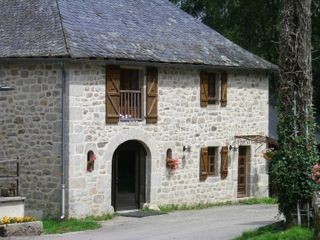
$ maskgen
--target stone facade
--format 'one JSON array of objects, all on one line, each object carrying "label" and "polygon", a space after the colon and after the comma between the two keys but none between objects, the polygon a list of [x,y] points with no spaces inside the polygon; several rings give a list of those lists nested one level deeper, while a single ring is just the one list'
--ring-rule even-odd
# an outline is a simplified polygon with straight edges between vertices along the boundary
[{"label": "stone facade", "polygon": [[[248,166],[248,196],[268,196],[268,178],[265,159],[261,156],[266,146],[236,139],[234,135],[268,134],[268,78],[266,74],[240,71],[228,72],[228,106],[211,105],[206,108],[200,108],[200,83],[199,70],[190,68],[159,67],[159,81],[158,124],[148,124],[144,121],[138,122],[121,122],[117,124],[106,124],[105,87],[105,64],[93,63],[66,62],[65,97],[65,150],[67,190],[67,211],[69,216],[78,217],[89,215],[97,215],[113,211],[111,200],[112,157],[118,146],[129,140],[137,140],[142,143],[147,152],[147,202],[154,204],[191,204],[237,199],[238,149],[229,150],[229,173],[226,179],[221,180],[220,176],[210,177],[204,182],[199,182],[199,162],[200,148],[212,146],[219,147],[230,145],[237,147],[241,145],[250,146],[250,162]],[[20,63],[0,63],[0,84],[12,85],[17,88],[14,92],[0,92],[0,131],[1,143],[0,148],[1,158],[8,159],[20,157],[21,167],[21,195],[26,197],[26,213],[38,216],[59,216],[61,200],[61,123],[62,117],[61,110],[62,76],[61,66],[55,63],[20,62]],[[173,156],[180,159],[180,167],[172,172],[166,168],[166,150],[172,148]],[[93,150],[97,157],[94,171],[90,173],[86,171],[87,154],[88,150]],[[191,152],[183,152],[183,146],[191,146]]]},{"label": "stone facade", "polygon": [[40,217],[45,216],[57,216],[60,211],[60,183],[61,173],[60,168],[61,156],[60,152],[61,146],[61,71],[59,65],[49,63],[47,64],[23,62],[19,63],[2,63],[0,65],[0,84],[14,86],[17,90],[10,92],[0,92],[0,159],[8,160],[20,158],[21,183],[21,188],[20,195],[26,197],[26,214]]},{"label": "stone facade", "polygon": [[[159,74],[159,80],[158,120],[157,124],[147,124],[143,121],[139,122],[122,122],[112,125],[106,124],[105,89],[105,65],[99,64],[67,64],[68,73],[67,77],[68,133],[68,140],[69,144],[67,153],[69,161],[68,182],[68,205],[69,215],[78,217],[94,214],[101,214],[112,210],[111,201],[112,155],[119,145],[129,140],[138,140],[144,145],[147,151],[147,201],[156,204],[187,204],[202,203],[237,199],[238,155],[237,149],[229,151],[229,173],[226,179],[221,180],[220,176],[210,177],[204,182],[199,182],[199,163],[200,147],[215,146],[220,148],[227,145],[237,146],[241,145],[250,146],[250,162],[248,166],[248,195],[260,197],[268,195],[268,178],[266,166],[266,160],[262,157],[262,153],[265,149],[265,145],[241,140],[236,140],[234,135],[268,135],[268,79],[267,74],[238,71],[228,72],[228,102],[227,107],[211,106],[200,108],[200,81],[199,70],[188,68],[176,68],[164,67],[158,68]],[[169,147],[173,150],[173,155],[182,160],[178,170],[171,171],[166,168],[166,152]],[[97,156],[95,170],[91,173],[86,172],[86,152],[93,149]],[[191,146],[191,152],[183,152],[183,146]]]}]

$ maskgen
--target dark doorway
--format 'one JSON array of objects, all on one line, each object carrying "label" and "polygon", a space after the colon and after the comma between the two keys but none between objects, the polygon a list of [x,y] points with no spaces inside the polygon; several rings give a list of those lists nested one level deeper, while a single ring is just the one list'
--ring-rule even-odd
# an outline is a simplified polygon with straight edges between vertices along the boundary
[{"label": "dark doorway", "polygon": [[137,141],[127,141],[119,146],[115,152],[113,156],[112,183],[112,206],[114,207],[115,211],[124,210],[138,209],[142,208],[145,202],[146,182],[146,152],[142,144]]}]

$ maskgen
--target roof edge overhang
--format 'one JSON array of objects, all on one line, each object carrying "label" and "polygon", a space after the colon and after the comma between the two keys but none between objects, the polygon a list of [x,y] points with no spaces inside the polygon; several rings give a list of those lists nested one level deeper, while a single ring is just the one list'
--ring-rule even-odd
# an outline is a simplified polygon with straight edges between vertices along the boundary
[{"label": "roof edge overhang", "polygon": [[273,73],[277,73],[279,70],[277,65],[272,64],[270,68],[245,67],[241,66],[214,65],[205,64],[199,63],[175,62],[148,61],[142,60],[117,59],[101,58],[95,58],[91,57],[87,58],[71,58],[68,56],[51,56],[49,57],[8,57],[0,58],[0,63],[11,63],[16,62],[14,63],[20,62],[22,63],[27,61],[30,62],[88,62],[88,61],[101,64],[120,65],[130,65],[147,66],[170,67],[191,67],[196,69],[211,70],[234,70],[251,71],[255,71]]}]

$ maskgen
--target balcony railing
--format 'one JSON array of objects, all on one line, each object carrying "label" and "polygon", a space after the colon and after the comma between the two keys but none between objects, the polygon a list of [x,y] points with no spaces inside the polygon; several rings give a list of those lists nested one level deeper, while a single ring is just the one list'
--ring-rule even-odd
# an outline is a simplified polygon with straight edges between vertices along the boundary
[{"label": "balcony railing", "polygon": [[142,119],[142,115],[141,92],[140,90],[120,90],[120,121],[138,121]]}]

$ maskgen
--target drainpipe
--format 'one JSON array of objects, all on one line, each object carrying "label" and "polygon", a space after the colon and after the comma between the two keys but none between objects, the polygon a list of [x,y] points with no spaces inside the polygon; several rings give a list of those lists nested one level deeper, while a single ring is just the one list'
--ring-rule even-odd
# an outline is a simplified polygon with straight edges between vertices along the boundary
[{"label": "drainpipe", "polygon": [[65,167],[64,148],[64,135],[65,131],[64,126],[65,126],[64,121],[64,111],[65,91],[65,85],[66,75],[63,61],[60,62],[61,73],[62,79],[61,78],[62,83],[61,104],[62,122],[61,127],[61,214],[60,218],[62,221],[65,217]]}]

